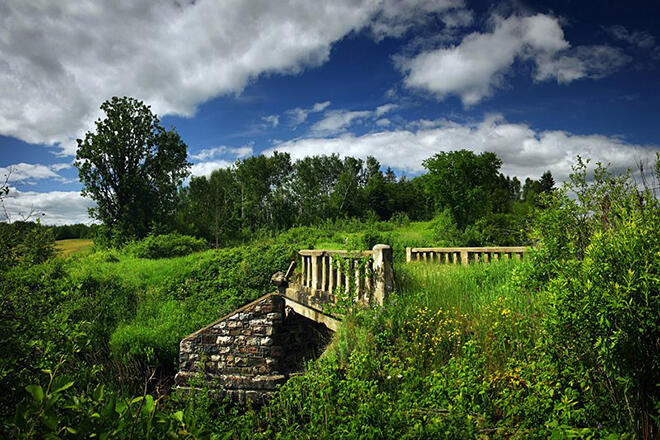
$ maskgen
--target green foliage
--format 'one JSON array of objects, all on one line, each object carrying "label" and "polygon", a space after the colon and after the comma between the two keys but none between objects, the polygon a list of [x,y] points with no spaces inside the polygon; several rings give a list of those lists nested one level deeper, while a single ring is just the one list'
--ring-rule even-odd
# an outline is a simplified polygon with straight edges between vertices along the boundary
[{"label": "green foliage", "polygon": [[535,258],[536,271],[530,274],[538,280],[546,278],[550,306],[546,324],[554,350],[560,355],[579,360],[577,368],[587,372],[609,401],[603,408],[609,407],[613,415],[641,438],[653,438],[659,431],[655,415],[660,396],[660,344],[660,329],[658,318],[660,307],[660,205],[650,191],[638,189],[627,175],[613,176],[599,164],[590,183],[586,178],[586,164],[580,161],[568,186],[578,197],[570,198],[562,190],[539,218],[542,244]]},{"label": "green foliage", "polygon": [[39,219],[35,222],[20,222],[8,223],[0,222],[0,271],[5,270],[20,264],[27,265],[39,264],[46,261],[55,255],[54,239],[52,231],[48,228],[42,225]]},{"label": "green foliage", "polygon": [[84,139],[77,139],[78,146],[75,164],[84,187],[82,193],[96,202],[96,207],[90,209],[90,214],[112,230],[117,236],[113,244],[117,245],[128,237],[140,238],[146,236],[154,223],[167,223],[176,205],[177,190],[188,173],[189,164],[186,160],[186,146],[175,131],[166,131],[147,105],[135,99],[114,97],[100,105],[106,117],[97,121],[95,131],[86,133]]},{"label": "green foliage", "polygon": [[445,209],[437,214],[431,222],[431,226],[433,230],[433,237],[438,246],[456,246],[460,245],[462,241],[461,237],[461,233],[449,209]]},{"label": "green foliage", "polygon": [[151,235],[140,241],[128,246],[128,252],[140,258],[153,258],[151,259],[177,257],[186,255],[203,250],[207,247],[205,240],[189,236],[181,235],[177,233],[161,235]]},{"label": "green foliage", "polygon": [[496,214],[490,214],[479,219],[474,224],[467,227],[464,234],[464,243],[469,246],[519,246],[529,244],[529,231],[530,227],[528,218],[525,214],[501,213]]},{"label": "green foliage", "polygon": [[[408,222],[402,215],[387,222],[350,218],[327,220],[322,227],[297,227],[277,235],[265,228],[244,232],[254,237],[253,244],[158,260],[141,258],[114,249],[0,271],[0,334],[7,335],[0,347],[0,436],[11,438],[83,438],[448,438],[655,438],[657,433],[660,333],[658,328],[660,239],[658,202],[651,191],[639,189],[628,176],[613,176],[600,166],[588,181],[585,162],[579,161],[568,185],[525,202],[513,200],[503,213],[494,208],[461,232],[448,210],[430,222]],[[172,377],[179,339],[270,290],[270,274],[286,268],[297,249],[330,246],[344,248],[367,249],[380,240],[395,247],[396,292],[384,308],[356,308],[350,291],[344,293],[343,324],[320,359],[309,363],[302,374],[292,377],[266,407],[240,410],[215,401],[208,392],[160,395],[158,377]],[[401,261],[404,247],[431,245],[445,237],[483,241],[523,238],[511,232],[534,214],[533,237],[538,246],[521,262],[506,261],[460,266]],[[506,188],[506,198],[520,185],[498,176],[496,190]],[[379,180],[374,161],[367,161],[364,177]],[[385,173],[385,188],[395,180]]]},{"label": "green foliage", "polygon": [[495,153],[487,152],[477,155],[467,150],[441,152],[424,161],[424,165],[429,171],[424,177],[425,191],[432,199],[436,210],[449,209],[456,223],[461,229],[468,225],[473,223],[480,217],[492,211],[494,200],[488,195],[497,188],[498,184],[499,169],[502,163]]}]

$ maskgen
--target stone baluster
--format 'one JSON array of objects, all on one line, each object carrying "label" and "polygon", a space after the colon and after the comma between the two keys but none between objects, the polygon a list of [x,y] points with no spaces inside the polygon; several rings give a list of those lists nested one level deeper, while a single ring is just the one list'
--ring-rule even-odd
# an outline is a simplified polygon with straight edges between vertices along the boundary
[{"label": "stone baluster", "polygon": [[329,293],[333,293],[334,289],[335,269],[334,271],[333,264],[333,259],[331,254],[329,255],[328,256],[328,273],[329,277],[328,280],[328,291]]},{"label": "stone baluster", "polygon": [[464,250],[466,249],[460,251],[460,256],[461,264],[466,265],[470,264],[469,263],[469,257],[468,250]]},{"label": "stone baluster", "polygon": [[373,247],[373,257],[374,285],[374,299],[378,304],[383,305],[388,296],[392,292],[394,283],[393,262],[393,256],[392,249],[389,245],[379,244]]},{"label": "stone baluster", "polygon": [[312,254],[310,258],[311,258],[311,289],[313,290],[317,290],[318,288],[318,275],[319,271],[318,262],[318,257],[316,254]]},{"label": "stone baluster", "polygon": [[325,253],[323,253],[320,258],[321,258],[321,283],[320,290],[323,291],[327,291],[327,277],[328,273],[327,260]]}]

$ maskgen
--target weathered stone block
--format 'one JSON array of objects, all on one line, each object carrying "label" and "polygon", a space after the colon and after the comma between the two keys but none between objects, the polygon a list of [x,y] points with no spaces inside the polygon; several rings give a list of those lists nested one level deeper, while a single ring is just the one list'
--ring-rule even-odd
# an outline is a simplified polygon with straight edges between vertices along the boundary
[{"label": "weathered stone block", "polygon": [[234,339],[230,336],[218,336],[215,342],[220,345],[222,345],[224,346],[232,344],[232,343]]}]

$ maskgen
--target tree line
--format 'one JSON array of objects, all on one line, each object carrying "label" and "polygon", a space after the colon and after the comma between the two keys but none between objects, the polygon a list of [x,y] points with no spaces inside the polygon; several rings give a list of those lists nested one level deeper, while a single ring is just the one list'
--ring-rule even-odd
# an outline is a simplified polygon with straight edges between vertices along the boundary
[{"label": "tree line", "polygon": [[478,154],[465,150],[438,153],[424,162],[427,172],[411,179],[404,176],[397,177],[391,168],[382,169],[381,165],[373,156],[364,160],[352,157],[341,158],[337,155],[311,156],[293,162],[289,154],[275,152],[270,158],[262,155],[238,160],[233,167],[215,170],[208,176],[193,177],[188,186],[182,188],[173,226],[180,232],[201,237],[218,246],[260,229],[281,230],[296,226],[316,225],[327,219],[358,218],[369,220],[389,220],[394,216],[417,220],[428,220],[445,210],[461,232],[478,224],[483,229],[497,223],[506,223],[507,228],[524,228],[525,218],[532,208],[538,206],[538,194],[552,192],[554,181],[549,171],[539,180],[527,179],[523,186],[518,178],[506,176],[500,172],[502,163],[496,154],[488,152]]},{"label": "tree line", "polygon": [[[446,228],[461,235],[461,244],[521,244],[526,240],[525,229],[528,215],[533,208],[540,206],[539,194],[551,192],[555,186],[551,172],[547,170],[539,180],[526,179],[524,183],[501,172],[502,160],[493,152],[475,153],[464,149],[438,153],[422,162],[427,172],[412,178],[397,176],[391,168],[384,169],[374,157],[364,159],[334,155],[312,156],[293,161],[288,153],[276,152],[270,156],[259,155],[238,160],[232,167],[215,170],[209,176],[192,177],[185,186],[191,165],[187,159],[187,147],[174,129],[166,130],[148,106],[135,99],[114,97],[100,105],[105,117],[96,121],[96,129],[79,139],[75,164],[83,187],[82,194],[94,200],[97,205],[90,209],[90,216],[101,223],[101,227],[63,226],[53,230],[58,238],[86,237],[93,233],[102,244],[117,245],[149,235],[176,232],[203,238],[216,247],[248,239],[257,231],[278,231],[297,226],[307,226],[340,219],[388,220],[393,217],[414,220],[429,220],[439,216]],[[449,234],[446,241],[457,241]]]}]

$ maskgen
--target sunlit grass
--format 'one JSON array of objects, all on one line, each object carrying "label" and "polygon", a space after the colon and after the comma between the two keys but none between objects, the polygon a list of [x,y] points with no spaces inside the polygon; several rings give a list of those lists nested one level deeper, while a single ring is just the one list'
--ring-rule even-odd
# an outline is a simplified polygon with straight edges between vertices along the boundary
[{"label": "sunlit grass", "polygon": [[450,308],[460,313],[473,314],[477,312],[484,306],[491,303],[499,297],[504,298],[522,312],[528,309],[529,303],[528,298],[523,298],[516,294],[514,290],[508,282],[514,269],[518,264],[515,260],[508,261],[504,260],[490,263],[463,265],[442,264],[421,262],[401,263],[396,265],[395,271],[397,278],[397,289],[404,298],[414,307],[420,305],[436,308]]},{"label": "sunlit grass", "polygon": [[111,274],[138,287],[144,288],[161,286],[170,280],[177,278],[189,271],[191,266],[205,259],[211,258],[214,251],[211,250],[181,257],[157,259],[147,259],[134,257],[129,255],[102,251],[80,259],[77,263],[73,261],[68,270],[74,275],[88,271]]},{"label": "sunlit grass", "polygon": [[58,254],[65,257],[76,254],[80,254],[89,253],[93,244],[92,239],[66,239],[64,240],[57,240],[55,243],[55,248]]}]

